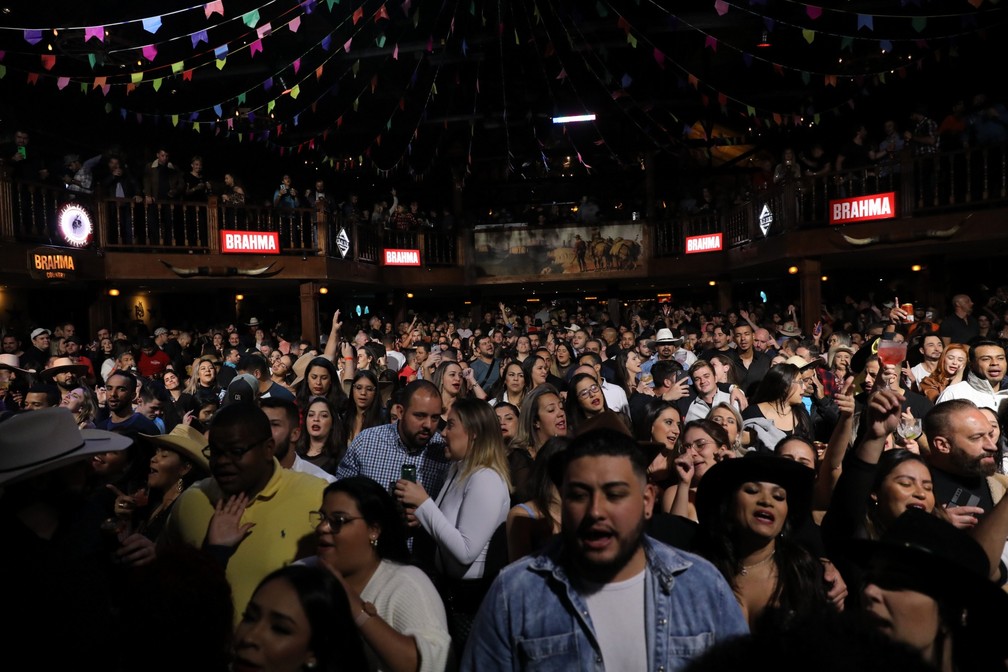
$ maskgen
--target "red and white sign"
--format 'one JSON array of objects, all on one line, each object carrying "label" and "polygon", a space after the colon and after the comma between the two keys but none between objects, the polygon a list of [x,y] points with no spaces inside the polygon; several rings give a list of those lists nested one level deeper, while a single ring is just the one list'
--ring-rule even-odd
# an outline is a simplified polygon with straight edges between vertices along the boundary
[{"label": "red and white sign", "polygon": [[279,254],[279,236],[277,232],[262,232],[221,230],[221,252],[236,254]]},{"label": "red and white sign", "polygon": [[715,234],[709,234],[687,237],[685,241],[686,246],[685,250],[686,254],[720,251],[723,249],[723,233],[717,233]]},{"label": "red and white sign", "polygon": [[863,221],[896,218],[896,203],[895,192],[884,193],[829,201],[829,225],[839,225]]},{"label": "red and white sign", "polygon": [[389,266],[421,266],[419,249],[384,249],[384,265]]}]

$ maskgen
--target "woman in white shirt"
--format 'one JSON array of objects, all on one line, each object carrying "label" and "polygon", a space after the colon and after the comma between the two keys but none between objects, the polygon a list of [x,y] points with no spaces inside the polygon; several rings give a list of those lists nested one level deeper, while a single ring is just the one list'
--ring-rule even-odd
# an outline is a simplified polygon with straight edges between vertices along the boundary
[{"label": "woman in white shirt", "polygon": [[[510,508],[510,490],[509,469],[496,415],[487,403],[478,399],[458,398],[452,406],[442,435],[446,444],[446,454],[453,463],[440,493],[433,500],[419,484],[405,480],[396,481],[395,494],[404,505],[415,508],[415,515],[419,523],[432,537],[437,547],[435,564],[444,579],[442,583],[451,621],[472,619],[493,577],[485,574],[491,539],[505,521]],[[490,558],[490,567],[499,565],[496,558]],[[457,647],[463,646],[452,632]]]}]

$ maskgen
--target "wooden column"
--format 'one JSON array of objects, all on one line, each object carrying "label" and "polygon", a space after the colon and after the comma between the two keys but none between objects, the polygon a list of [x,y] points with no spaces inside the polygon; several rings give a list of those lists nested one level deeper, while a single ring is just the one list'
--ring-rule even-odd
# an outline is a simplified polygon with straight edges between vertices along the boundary
[{"label": "wooden column", "polygon": [[317,344],[320,335],[319,330],[319,306],[317,289],[317,285],[312,282],[305,282],[300,284],[301,328],[301,338]]},{"label": "wooden column", "polygon": [[800,287],[800,304],[801,326],[805,334],[812,334],[815,323],[820,320],[822,312],[822,300],[821,283],[822,267],[819,259],[803,259],[798,262]]},{"label": "wooden column", "polygon": [[220,199],[215,195],[211,195],[208,200],[207,211],[207,244],[210,254],[220,254]]},{"label": "wooden column", "polygon": [[732,302],[732,287],[731,282],[725,280],[721,280],[717,282],[718,307],[720,311],[726,314],[734,309]]},{"label": "wooden column", "polygon": [[328,240],[330,227],[330,219],[325,210],[321,208],[317,208],[314,219],[317,235],[317,247],[316,254],[319,256],[326,256],[328,252],[329,246]]}]

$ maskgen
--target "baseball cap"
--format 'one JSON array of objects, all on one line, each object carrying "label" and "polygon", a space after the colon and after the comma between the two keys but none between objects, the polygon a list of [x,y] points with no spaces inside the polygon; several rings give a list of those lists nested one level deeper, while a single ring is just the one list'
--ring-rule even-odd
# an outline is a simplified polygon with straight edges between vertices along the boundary
[{"label": "baseball cap", "polygon": [[169,333],[168,332],[167,329],[163,327],[160,327],[154,330],[154,337]]},{"label": "baseball cap", "polygon": [[51,335],[51,331],[47,329],[39,327],[41,328],[37,328],[31,332],[31,339],[33,340],[41,335]]},{"label": "baseball cap", "polygon": [[248,373],[243,373],[235,376],[228,386],[223,403],[223,405],[228,405],[234,403],[254,403],[257,397],[258,384],[254,376]]}]

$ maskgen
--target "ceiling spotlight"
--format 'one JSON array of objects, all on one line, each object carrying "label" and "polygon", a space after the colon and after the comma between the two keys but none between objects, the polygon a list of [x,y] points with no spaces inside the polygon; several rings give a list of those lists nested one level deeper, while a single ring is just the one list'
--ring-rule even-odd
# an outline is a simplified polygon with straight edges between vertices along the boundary
[{"label": "ceiling spotlight", "polygon": [[121,291],[115,288],[112,288],[108,290],[108,295],[114,297],[119,296]]},{"label": "ceiling spotlight", "polygon": [[714,280],[710,280],[708,283],[709,286],[713,286],[712,287],[717,285],[717,282]]},{"label": "ceiling spotlight", "polygon": [[763,31],[761,36],[761,40],[755,45],[759,48],[768,48],[772,46],[772,44],[769,40],[768,33],[767,31]]},{"label": "ceiling spotlight", "polygon": [[789,274],[793,275],[798,273],[800,269],[796,266],[792,265],[787,270]]},{"label": "ceiling spotlight", "polygon": [[919,272],[921,271],[923,267],[919,264],[915,264],[911,266],[911,270],[914,272]]},{"label": "ceiling spotlight", "polygon": [[236,294],[235,297],[236,301],[241,301],[244,299],[244,295],[239,293],[240,294]]},{"label": "ceiling spotlight", "polygon": [[327,287],[324,286],[319,288],[319,293],[323,295],[328,294],[329,291]]}]

